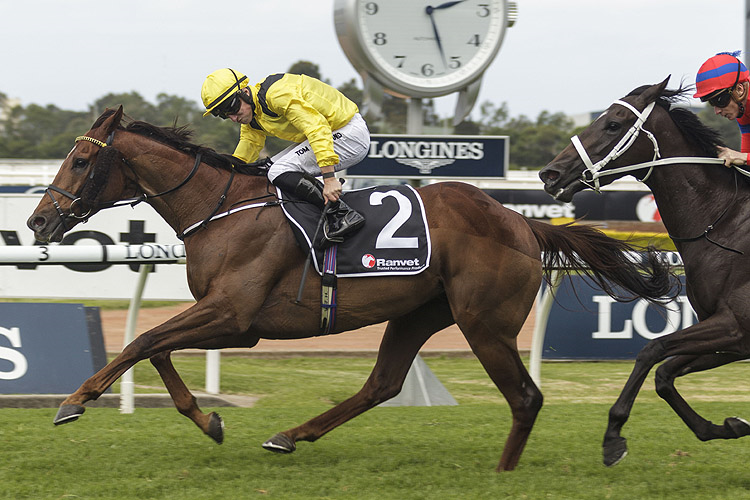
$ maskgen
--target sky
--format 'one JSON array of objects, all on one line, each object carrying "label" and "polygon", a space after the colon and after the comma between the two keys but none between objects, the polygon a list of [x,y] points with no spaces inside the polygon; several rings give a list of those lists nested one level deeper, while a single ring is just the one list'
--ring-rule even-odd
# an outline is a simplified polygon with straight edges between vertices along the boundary
[{"label": "sky", "polygon": [[[206,75],[219,68],[232,67],[247,74],[251,82],[261,81],[266,75],[285,71],[295,62],[306,59],[318,65],[323,78],[336,86],[355,78],[362,83],[340,47],[334,29],[332,0],[33,0],[0,0],[0,92],[22,104],[54,105],[65,110],[85,111],[97,99],[109,93],[136,92],[154,104],[160,92],[200,101],[200,87]],[[681,81],[692,84],[701,62],[718,52],[745,49],[745,3],[741,0],[638,0],[616,1],[592,0],[518,0],[518,20],[506,33],[498,55],[485,73],[478,102],[506,103],[511,116],[536,117],[543,111],[573,115],[602,110],[637,86],[659,82],[671,75],[670,88],[677,87]],[[436,109],[441,116],[452,116],[456,98],[452,95],[436,99]],[[404,0],[428,4],[430,0]]]}]

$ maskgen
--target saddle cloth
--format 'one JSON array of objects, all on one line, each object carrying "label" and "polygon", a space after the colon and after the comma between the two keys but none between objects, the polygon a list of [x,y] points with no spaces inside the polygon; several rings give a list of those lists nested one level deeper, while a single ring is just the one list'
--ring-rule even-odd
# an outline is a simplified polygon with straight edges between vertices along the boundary
[{"label": "saddle cloth", "polygon": [[[424,271],[429,265],[431,253],[431,241],[421,198],[415,189],[407,185],[393,186],[378,186],[344,192],[341,199],[365,217],[366,221],[363,227],[353,234],[347,235],[342,243],[338,243],[336,255],[336,275],[340,277],[388,276],[397,275],[413,275]],[[321,210],[309,203],[297,200],[277,188],[278,198],[283,201],[282,208],[302,248],[309,251],[321,216]],[[321,227],[316,245],[314,264],[316,271],[322,275],[325,245],[320,245],[323,232]]]}]

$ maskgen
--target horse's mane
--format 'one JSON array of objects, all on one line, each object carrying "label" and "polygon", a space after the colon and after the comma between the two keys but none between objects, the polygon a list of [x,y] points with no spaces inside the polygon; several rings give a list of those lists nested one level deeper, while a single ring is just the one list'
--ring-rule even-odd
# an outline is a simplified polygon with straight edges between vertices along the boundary
[{"label": "horse's mane", "polygon": [[[667,111],[675,124],[688,141],[699,148],[707,157],[717,157],[717,147],[725,145],[718,131],[704,124],[694,112],[684,107],[672,106],[677,103],[686,101],[691,91],[690,87],[681,86],[677,89],[665,89],[655,103]],[[650,85],[644,85],[633,90],[628,96],[639,95],[647,89]]]},{"label": "horse's mane", "polygon": [[[126,118],[122,129],[154,140],[195,157],[200,152],[202,162],[216,168],[235,171],[242,174],[259,176],[267,174],[265,170],[253,164],[247,164],[233,156],[219,153],[209,147],[193,144],[190,140],[194,132],[187,125],[176,127],[159,127],[143,121],[133,120]],[[107,109],[94,124],[91,128],[96,128],[116,111]]]}]

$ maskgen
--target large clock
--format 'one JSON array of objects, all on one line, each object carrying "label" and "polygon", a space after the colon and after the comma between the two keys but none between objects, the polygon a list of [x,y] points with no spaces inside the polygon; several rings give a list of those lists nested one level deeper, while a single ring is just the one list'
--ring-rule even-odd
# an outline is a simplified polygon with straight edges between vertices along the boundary
[{"label": "large clock", "polygon": [[340,43],[346,55],[363,77],[370,76],[392,94],[408,97],[438,97],[465,89],[478,81],[499,50],[507,27],[513,20],[514,13],[505,0],[334,0],[335,26]]}]

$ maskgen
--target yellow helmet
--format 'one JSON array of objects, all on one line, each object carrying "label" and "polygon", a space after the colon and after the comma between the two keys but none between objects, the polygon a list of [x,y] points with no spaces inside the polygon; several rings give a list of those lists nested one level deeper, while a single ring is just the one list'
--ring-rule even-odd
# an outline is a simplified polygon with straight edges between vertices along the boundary
[{"label": "yellow helmet", "polygon": [[247,77],[243,74],[235,71],[229,68],[224,68],[215,71],[207,76],[203,83],[201,91],[201,97],[206,110],[204,117],[209,114],[223,102],[237,91],[247,86]]}]

